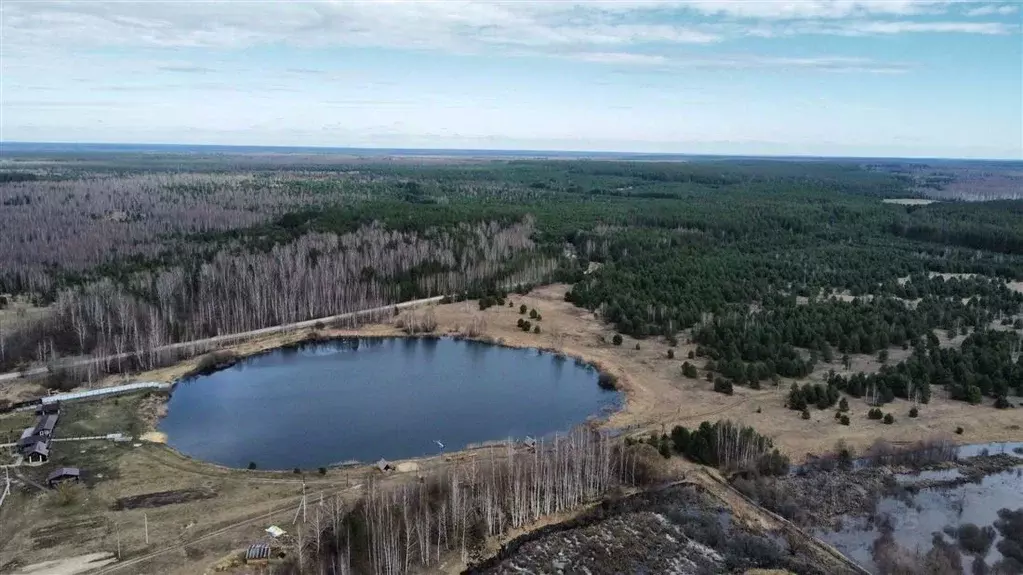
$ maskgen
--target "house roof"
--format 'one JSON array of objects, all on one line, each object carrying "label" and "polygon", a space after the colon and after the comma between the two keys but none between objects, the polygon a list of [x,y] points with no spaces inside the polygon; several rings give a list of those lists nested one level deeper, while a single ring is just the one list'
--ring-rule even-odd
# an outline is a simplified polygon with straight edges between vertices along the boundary
[{"label": "house roof", "polygon": [[24,452],[25,456],[29,456],[35,454],[43,455],[48,457],[49,453],[49,446],[48,442],[40,440],[30,446],[31,447]]},{"label": "house roof", "polygon": [[29,427],[25,428],[20,437],[18,442],[19,444],[26,441],[34,435],[35,429],[34,425]]},{"label": "house roof", "polygon": [[80,477],[80,469],[73,467],[64,467],[56,469],[47,476],[47,482],[66,477]]},{"label": "house roof", "polygon": [[262,544],[251,544],[246,552],[245,560],[269,559],[270,555],[270,546],[264,543]]},{"label": "house roof", "polygon": [[52,432],[56,426],[59,416],[58,414],[54,413],[52,414],[48,414],[42,417],[37,427],[37,431],[43,431]]}]

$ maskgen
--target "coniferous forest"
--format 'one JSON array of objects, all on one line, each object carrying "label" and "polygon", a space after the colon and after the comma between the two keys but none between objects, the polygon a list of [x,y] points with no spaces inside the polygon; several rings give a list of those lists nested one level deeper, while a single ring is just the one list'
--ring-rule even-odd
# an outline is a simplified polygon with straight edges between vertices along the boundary
[{"label": "coniferous forest", "polygon": [[[824,384],[798,387],[788,398],[793,409],[834,407],[841,392],[883,403],[897,397],[926,402],[933,396],[1004,406],[1023,393],[1023,362],[1019,355],[1023,300],[1023,200],[973,201],[919,186],[911,163],[893,170],[855,161],[700,159],[681,161],[466,159],[448,161],[341,159],[328,155],[224,155],[67,152],[40,159],[25,152],[0,170],[0,365],[7,372],[83,356],[129,356],[130,361],[94,364],[85,379],[110,370],[148,368],[160,360],[155,351],[170,344],[318,318],[430,296],[480,297],[553,281],[573,284],[565,299],[600,315],[620,333],[637,338],[685,339],[698,345],[694,365],[711,368],[722,387],[771,385],[781,377],[801,379],[820,366],[848,367],[850,355],[867,354],[885,359],[875,374],[831,374]],[[891,198],[924,198],[929,193],[944,199],[937,203],[890,203]],[[17,310],[46,308],[30,322]],[[887,361],[889,350],[903,350],[902,361]],[[983,169],[1002,170],[1013,167],[990,162]]]}]

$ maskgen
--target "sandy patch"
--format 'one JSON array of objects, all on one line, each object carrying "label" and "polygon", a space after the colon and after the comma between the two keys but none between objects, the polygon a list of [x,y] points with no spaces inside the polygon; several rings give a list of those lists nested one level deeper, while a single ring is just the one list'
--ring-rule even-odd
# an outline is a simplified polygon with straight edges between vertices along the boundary
[{"label": "sandy patch", "polygon": [[141,435],[139,439],[143,441],[154,443],[159,443],[163,444],[167,443],[167,434],[163,432],[154,431],[150,431]]}]

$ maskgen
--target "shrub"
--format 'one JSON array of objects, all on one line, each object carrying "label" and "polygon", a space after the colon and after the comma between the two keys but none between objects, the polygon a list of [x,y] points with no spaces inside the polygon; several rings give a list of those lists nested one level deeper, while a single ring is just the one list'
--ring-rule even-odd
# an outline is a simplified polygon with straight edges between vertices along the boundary
[{"label": "shrub", "polygon": [[850,425],[850,418],[846,415],[843,414],[840,419],[840,423],[847,426]]},{"label": "shrub", "polygon": [[[688,359],[695,359],[695,354],[693,350],[690,350],[687,355]],[[708,363],[711,363],[709,360]]]},{"label": "shrub", "polygon": [[812,417],[808,409],[804,409],[801,416],[803,420],[808,420]]},{"label": "shrub", "polygon": [[982,528],[972,523],[966,523],[961,525],[956,529],[955,536],[961,549],[966,553],[983,557],[987,554],[996,537],[996,532],[994,528],[990,526],[986,526]]},{"label": "shrub", "polygon": [[675,353],[674,349],[669,348],[667,351],[667,358],[670,359],[674,359],[675,355]]},{"label": "shrub", "polygon": [[698,377],[698,372],[696,366],[687,361],[685,361],[682,366],[682,371],[684,376],[691,379],[694,379]]},{"label": "shrub", "polygon": [[540,334],[541,332],[541,328],[539,325],[535,325],[537,326],[534,326],[533,331],[534,334]]},{"label": "shrub", "polygon": [[525,314],[527,313],[527,307],[525,304],[521,304],[519,308],[519,313],[524,315]]},{"label": "shrub", "polygon": [[327,473],[327,468],[325,467],[320,467],[318,470],[318,471],[321,476],[325,476]]},{"label": "shrub", "polygon": [[919,412],[918,408],[914,406],[909,411],[908,417],[912,418],[917,418],[919,413]]},{"label": "shrub", "polygon": [[728,395],[733,395],[734,391],[732,382],[723,378],[719,377],[715,379],[713,390],[714,388],[714,391]]},{"label": "shrub", "polygon": [[314,323],[314,329],[317,330],[322,330],[326,327],[322,321],[318,321]]},{"label": "shrub", "polygon": [[299,475],[302,473],[300,469],[297,467],[293,469],[293,474],[298,475]]},{"label": "shrub", "polygon": [[623,337],[619,334],[615,334],[612,339],[612,343],[617,346],[618,346],[622,345],[623,341]]},{"label": "shrub", "polygon": [[890,413],[884,415],[883,419],[883,423],[888,425],[892,424],[896,421],[895,420],[891,413],[890,415]]},{"label": "shrub", "polygon": [[640,344],[638,343],[636,343],[635,346],[635,350],[640,350],[641,348]]},{"label": "shrub", "polygon": [[868,411],[868,419],[875,420],[881,420],[883,417],[883,412],[878,408],[873,408]]},{"label": "shrub", "polygon": [[77,504],[80,500],[82,495],[82,485],[75,483],[63,482],[57,485],[55,496],[55,501],[58,506],[67,507]]},{"label": "shrub", "polygon": [[996,398],[994,403],[994,407],[998,409],[1006,409],[1014,407],[1008,400],[1005,396],[1000,396]]},{"label": "shrub", "polygon": [[538,314],[535,308],[534,308],[529,311],[529,317],[534,320],[538,318]]},{"label": "shrub", "polygon": [[960,427],[957,427],[955,431],[956,434],[958,435],[962,435],[964,432],[964,428]]},{"label": "shrub", "polygon": [[248,464],[247,469],[249,470],[253,470],[257,469],[257,465],[254,461],[250,461]]},{"label": "shrub", "polygon": [[842,412],[848,412],[849,410],[849,405],[848,401],[844,396],[839,402],[839,410]]},{"label": "shrub", "polygon": [[598,377],[598,386],[602,388],[608,390],[617,390],[617,378],[613,375],[605,372],[601,372]]}]

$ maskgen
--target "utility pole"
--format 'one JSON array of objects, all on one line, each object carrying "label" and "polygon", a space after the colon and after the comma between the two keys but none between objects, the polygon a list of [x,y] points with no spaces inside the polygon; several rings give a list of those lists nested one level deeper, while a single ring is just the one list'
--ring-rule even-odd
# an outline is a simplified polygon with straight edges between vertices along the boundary
[{"label": "utility pole", "polygon": [[145,539],[145,543],[147,547],[150,543],[149,539],[148,528],[148,520],[147,515],[148,514],[144,513],[144,521]]}]

